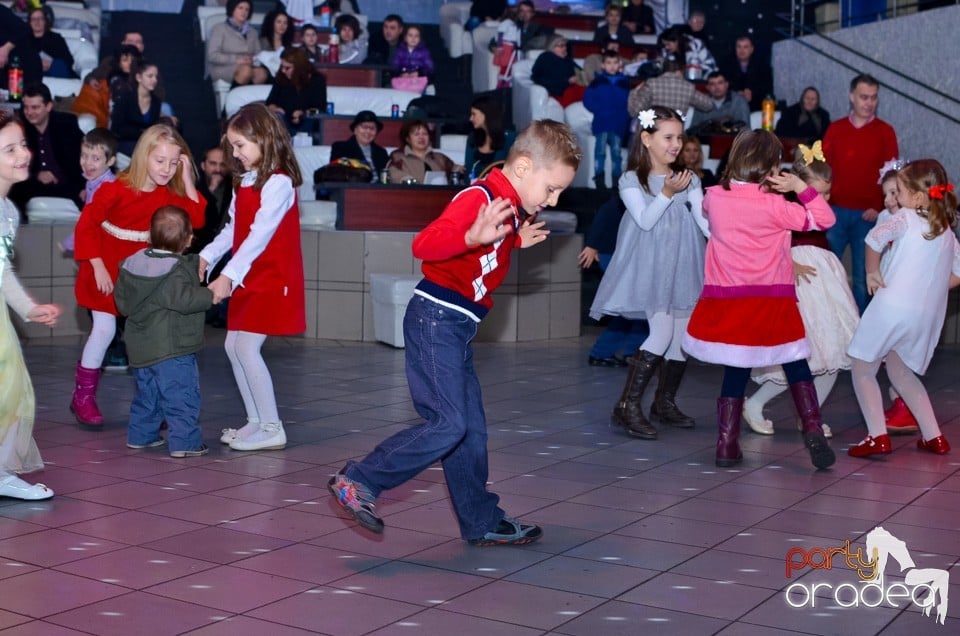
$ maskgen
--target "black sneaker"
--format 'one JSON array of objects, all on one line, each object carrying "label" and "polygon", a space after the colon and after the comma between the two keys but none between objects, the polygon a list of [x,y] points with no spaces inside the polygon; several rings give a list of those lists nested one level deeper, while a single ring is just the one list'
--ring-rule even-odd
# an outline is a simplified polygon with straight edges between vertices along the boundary
[{"label": "black sneaker", "polygon": [[341,472],[339,472],[328,481],[328,489],[333,494],[338,505],[353,516],[362,527],[379,534],[383,532],[384,525],[383,521],[377,514],[375,510],[375,498],[366,486],[348,478]]},{"label": "black sneaker", "polygon": [[508,517],[504,517],[493,531],[488,532],[481,538],[467,541],[472,545],[481,547],[503,545],[523,545],[531,543],[539,539],[542,535],[542,529],[538,526],[521,524],[519,520]]},{"label": "black sneaker", "polygon": [[202,444],[198,449],[182,450],[170,451],[170,457],[177,458],[196,457],[206,455],[209,451],[208,447],[204,444]]}]

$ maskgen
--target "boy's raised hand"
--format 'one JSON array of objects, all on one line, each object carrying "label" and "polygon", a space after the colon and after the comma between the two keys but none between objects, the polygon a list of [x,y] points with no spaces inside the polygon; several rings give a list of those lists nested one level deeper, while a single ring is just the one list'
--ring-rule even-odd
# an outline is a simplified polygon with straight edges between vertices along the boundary
[{"label": "boy's raised hand", "polygon": [[545,240],[550,231],[543,228],[547,221],[534,222],[536,217],[529,217],[522,225],[518,232],[521,239],[520,248],[526,248],[539,243]]},{"label": "boy's raised hand", "polygon": [[501,239],[513,231],[513,224],[507,221],[514,215],[512,203],[507,199],[499,197],[481,207],[475,221],[465,234],[465,241],[468,246],[491,244]]}]

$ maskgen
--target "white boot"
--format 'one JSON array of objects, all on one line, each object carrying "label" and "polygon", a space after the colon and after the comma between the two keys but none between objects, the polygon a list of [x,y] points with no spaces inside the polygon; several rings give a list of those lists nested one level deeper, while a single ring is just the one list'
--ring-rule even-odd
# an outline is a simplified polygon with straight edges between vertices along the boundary
[{"label": "white boot", "polygon": [[32,485],[24,481],[14,474],[10,473],[0,472],[0,496],[24,500],[43,500],[53,498],[54,492],[42,484]]},{"label": "white boot", "polygon": [[259,430],[248,436],[244,439],[239,437],[229,443],[230,449],[243,451],[264,450],[280,450],[284,448],[287,441],[284,429],[282,423],[277,422],[273,423],[261,423]]}]

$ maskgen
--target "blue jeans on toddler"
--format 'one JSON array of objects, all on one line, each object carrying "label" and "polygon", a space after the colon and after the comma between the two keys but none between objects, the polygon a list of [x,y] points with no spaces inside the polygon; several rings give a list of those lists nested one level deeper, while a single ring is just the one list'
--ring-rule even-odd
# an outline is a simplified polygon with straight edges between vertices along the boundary
[{"label": "blue jeans on toddler", "polygon": [[462,538],[468,540],[480,538],[497,527],[505,512],[498,507],[499,497],[487,491],[488,466],[486,421],[482,403],[481,388],[473,367],[471,342],[477,332],[478,324],[461,312],[442,306],[420,295],[414,295],[408,305],[403,322],[407,379],[414,406],[425,422],[402,430],[382,442],[361,462],[349,461],[344,471],[347,477],[366,486],[374,497],[413,478],[436,462],[441,460],[447,485],[460,527]]},{"label": "blue jeans on toddler", "polygon": [[128,428],[128,443],[136,445],[146,445],[159,439],[159,428],[164,419],[168,425],[168,445],[170,451],[198,450],[203,444],[201,431],[198,424],[201,403],[199,385],[199,374],[195,353],[170,359],[147,367],[135,368],[136,393],[131,404]]},{"label": "blue jeans on toddler", "polygon": [[594,173],[597,177],[605,178],[605,163],[607,146],[609,147],[611,160],[611,166],[612,186],[616,187],[621,173],[622,159],[622,136],[611,132],[595,134],[595,153],[594,158],[595,162]]},{"label": "blue jeans on toddler", "polygon": [[874,227],[875,222],[866,221],[862,219],[863,210],[859,210],[833,206],[836,219],[836,224],[826,231],[827,239],[831,249],[841,261],[847,245],[851,247],[852,290],[859,312],[863,313],[870,299],[867,292],[865,268],[865,240],[867,233]]}]

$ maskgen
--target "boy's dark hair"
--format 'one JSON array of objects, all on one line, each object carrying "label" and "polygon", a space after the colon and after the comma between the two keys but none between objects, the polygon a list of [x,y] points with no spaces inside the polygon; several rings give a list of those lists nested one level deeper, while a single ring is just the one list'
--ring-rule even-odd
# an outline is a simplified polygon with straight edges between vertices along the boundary
[{"label": "boy's dark hair", "polygon": [[383,18],[383,22],[395,22],[399,24],[401,28],[405,26],[404,20],[400,15],[394,14],[389,14]]},{"label": "boy's dark hair", "polygon": [[735,138],[731,147],[728,162],[720,183],[725,190],[730,190],[730,182],[734,180],[757,184],[762,184],[772,171],[778,171],[782,163],[782,157],[783,147],[779,139],[770,131],[743,129]]},{"label": "boy's dark hair", "polygon": [[611,49],[607,48],[600,53],[602,60],[615,59],[619,60],[620,56],[618,52]]},{"label": "boy's dark hair", "polygon": [[684,63],[677,59],[669,58],[664,60],[662,65],[662,69],[664,73],[673,73],[681,71],[684,69]]},{"label": "boy's dark hair", "polygon": [[42,97],[44,104],[50,104],[53,100],[50,90],[46,85],[41,82],[35,82],[30,84],[29,84],[24,88],[23,95],[25,97]]},{"label": "boy's dark hair", "polygon": [[862,83],[872,87],[879,87],[879,81],[873,76],[868,73],[862,73],[855,76],[850,83],[850,91],[851,93],[856,90],[857,85]]},{"label": "boy's dark hair", "polygon": [[101,147],[104,151],[106,160],[108,160],[116,155],[118,144],[116,137],[111,131],[105,128],[94,128],[84,135],[82,140],[82,144],[92,147]]},{"label": "boy's dark hair", "polygon": [[192,237],[192,227],[188,213],[180,206],[167,205],[157,209],[152,216],[150,231],[150,243],[153,248],[179,253],[186,249]]},{"label": "boy's dark hair", "polygon": [[716,70],[711,72],[706,76],[706,80],[714,79],[719,78],[726,79],[724,74],[720,70]]},{"label": "boy's dark hair", "polygon": [[252,0],[227,0],[226,7],[226,14],[228,18],[233,16],[231,15],[239,4],[244,3],[248,4],[250,11],[251,15],[253,11],[253,4]]},{"label": "boy's dark hair", "polygon": [[317,26],[311,23],[305,23],[301,28],[301,34],[305,33],[307,30],[311,30],[315,32],[319,33]]}]

